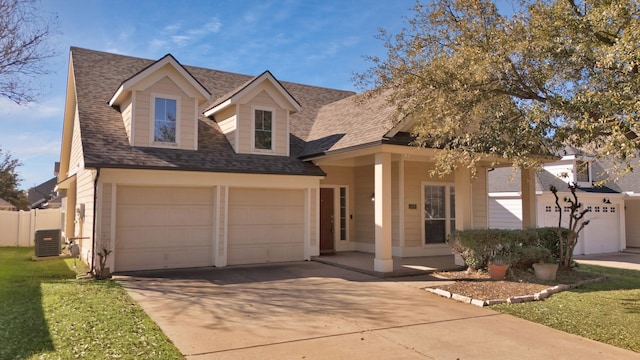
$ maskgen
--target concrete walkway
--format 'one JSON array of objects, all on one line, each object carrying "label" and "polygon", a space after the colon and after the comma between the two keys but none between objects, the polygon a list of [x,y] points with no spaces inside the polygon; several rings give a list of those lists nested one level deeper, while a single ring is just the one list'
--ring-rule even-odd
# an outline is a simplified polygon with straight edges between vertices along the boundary
[{"label": "concrete walkway", "polygon": [[315,262],[305,262],[244,267],[212,268],[176,271],[141,272],[128,276],[116,276],[119,281],[188,359],[443,359],[640,359],[639,354],[572,335],[490,310],[443,299],[420,288],[438,279],[425,276],[387,280]]},{"label": "concrete walkway", "polygon": [[601,254],[589,255],[580,255],[574,256],[574,260],[579,263],[625,269],[636,270],[640,271],[640,253],[632,252],[620,252],[616,253]]},{"label": "concrete walkway", "polygon": [[374,254],[361,252],[349,251],[351,252],[340,252],[330,255],[322,255],[311,259],[315,261],[383,278],[412,276],[428,274],[436,271],[459,270],[465,268],[454,264],[454,255],[411,257],[405,258],[397,257],[393,257],[393,272],[384,272],[386,273],[374,271]]}]

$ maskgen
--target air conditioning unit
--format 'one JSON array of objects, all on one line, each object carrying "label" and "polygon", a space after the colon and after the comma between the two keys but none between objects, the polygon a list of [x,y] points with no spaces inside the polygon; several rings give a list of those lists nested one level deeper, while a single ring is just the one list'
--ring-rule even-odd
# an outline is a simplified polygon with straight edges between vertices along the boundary
[{"label": "air conditioning unit", "polygon": [[37,230],[35,233],[35,257],[41,257],[56,256],[60,255],[61,249],[61,229],[50,229],[48,230]]}]

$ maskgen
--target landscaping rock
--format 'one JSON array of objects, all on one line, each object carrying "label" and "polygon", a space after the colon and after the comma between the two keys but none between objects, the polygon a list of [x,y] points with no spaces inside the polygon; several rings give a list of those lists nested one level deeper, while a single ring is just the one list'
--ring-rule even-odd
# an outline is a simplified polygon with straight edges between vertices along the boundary
[{"label": "landscaping rock", "polygon": [[452,298],[455,300],[466,303],[471,303],[472,299],[469,297],[457,294],[452,294]]},{"label": "landscaping rock", "polygon": [[534,295],[526,295],[524,296],[515,296],[508,299],[507,300],[508,303],[520,303],[525,302],[534,301]]}]

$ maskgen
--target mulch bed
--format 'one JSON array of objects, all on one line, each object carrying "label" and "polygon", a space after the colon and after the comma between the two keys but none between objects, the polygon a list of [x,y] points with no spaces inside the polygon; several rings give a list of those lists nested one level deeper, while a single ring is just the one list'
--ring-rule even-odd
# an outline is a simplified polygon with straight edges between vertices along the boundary
[{"label": "mulch bed", "polygon": [[441,278],[455,280],[454,284],[437,286],[437,288],[475,299],[484,300],[488,300],[507,299],[516,296],[532,295],[556,285],[563,284],[575,284],[585,280],[597,279],[600,275],[573,270],[558,270],[557,279],[551,282],[538,280],[535,276],[532,270],[523,271],[510,269],[505,280],[499,281],[492,281],[487,272],[475,271],[437,272],[432,275]]}]

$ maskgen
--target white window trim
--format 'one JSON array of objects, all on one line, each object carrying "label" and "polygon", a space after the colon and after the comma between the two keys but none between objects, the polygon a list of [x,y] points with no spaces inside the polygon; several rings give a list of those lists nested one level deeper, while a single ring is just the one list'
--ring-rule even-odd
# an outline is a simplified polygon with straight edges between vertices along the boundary
[{"label": "white window trim", "polygon": [[[575,183],[580,187],[584,187],[591,188],[593,180],[592,173],[593,161],[592,161],[588,159],[575,159],[573,163],[573,167],[574,179]],[[582,181],[578,181],[578,168],[579,162],[583,162],[588,164],[588,181],[586,182]]]},{"label": "white window trim", "polygon": [[[251,140],[250,138],[251,145],[251,149],[252,153],[261,154],[275,154],[276,136],[276,109],[271,107],[259,106],[251,106]],[[255,110],[270,111],[272,114],[272,121],[271,125],[272,127],[271,131],[272,135],[271,144],[271,149],[255,149],[255,137],[256,133],[255,124]]]},{"label": "white window trim", "polygon": [[[149,142],[150,146],[157,147],[175,148],[180,146],[181,124],[181,100],[179,96],[152,92],[150,95],[150,102],[149,106],[150,110],[149,121],[150,121],[149,126]],[[155,99],[158,98],[167,99],[176,101],[176,143],[159,142],[154,140],[155,136]]]},{"label": "white window trim", "polygon": [[421,193],[420,209],[421,215],[421,240],[423,248],[440,248],[450,246],[446,243],[434,243],[428,244],[426,243],[425,224],[426,218],[425,220],[424,208],[425,194],[424,190],[425,186],[445,186],[445,212],[446,216],[445,221],[445,236],[449,236],[455,229],[451,229],[450,221],[451,219],[450,215],[451,207],[450,201],[448,200],[450,197],[450,187],[454,187],[455,190],[455,184],[452,182],[436,182],[422,181],[420,193]]}]

